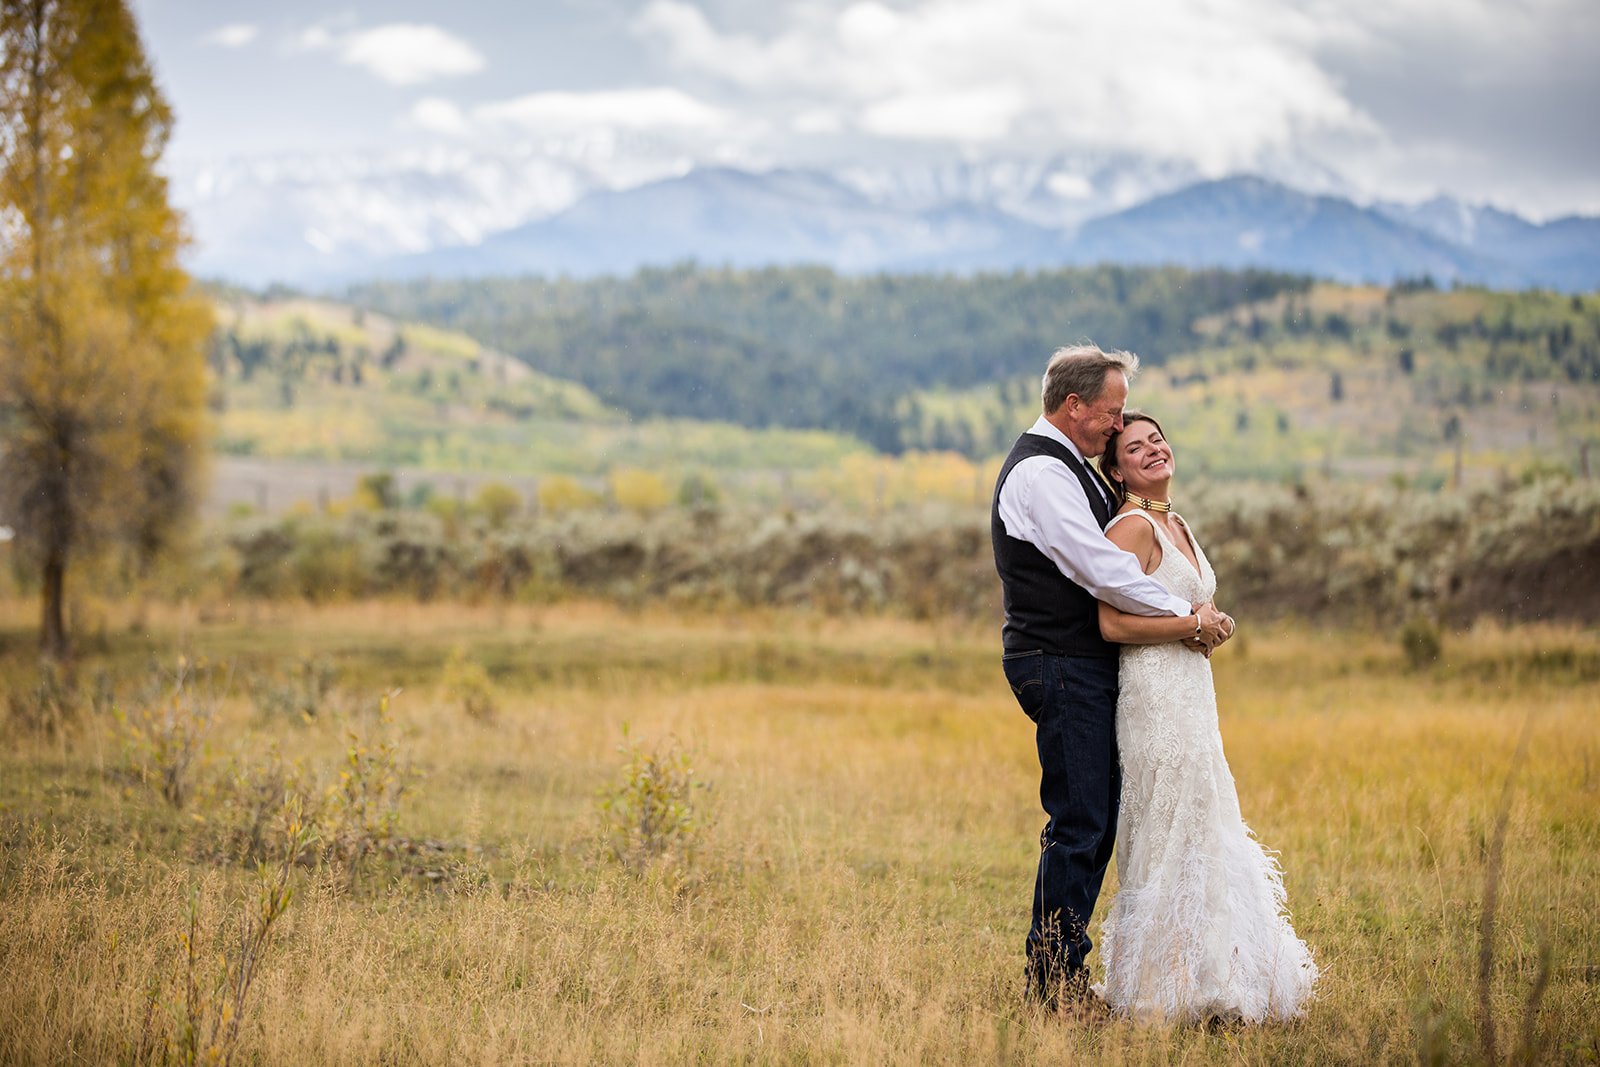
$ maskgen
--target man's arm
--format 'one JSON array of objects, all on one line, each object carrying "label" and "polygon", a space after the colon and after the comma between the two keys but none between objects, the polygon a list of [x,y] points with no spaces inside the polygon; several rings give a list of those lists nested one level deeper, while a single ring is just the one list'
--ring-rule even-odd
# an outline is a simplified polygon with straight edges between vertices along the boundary
[{"label": "man's arm", "polygon": [[1000,515],[1009,535],[1031,542],[1053,561],[1063,574],[1098,599],[1131,614],[1150,616],[1191,614],[1191,605],[1142,572],[1135,557],[1111,543],[1099,527],[1078,478],[1063,463],[1043,456],[1019,462],[1012,470],[1000,492]]}]

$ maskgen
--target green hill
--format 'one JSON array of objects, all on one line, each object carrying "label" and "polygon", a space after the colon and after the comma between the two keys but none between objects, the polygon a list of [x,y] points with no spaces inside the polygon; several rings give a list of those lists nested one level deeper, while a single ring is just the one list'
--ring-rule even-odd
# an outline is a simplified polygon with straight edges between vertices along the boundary
[{"label": "green hill", "polygon": [[1266,273],[1108,267],[968,277],[917,275],[842,276],[823,268],[706,270],[687,265],[587,281],[523,278],[374,284],[350,290],[350,301],[385,313],[463,331],[541,371],[585,384],[605,401],[641,417],[670,416],[736,421],[748,426],[811,427],[852,434],[887,452],[906,448],[896,404],[911,391],[936,387],[961,389],[1030,372],[1058,345],[1087,336],[1160,360],[1194,345],[1194,320],[1252,301],[1306,288],[1306,279]]},{"label": "green hill", "polygon": [[752,430],[726,421],[637,418],[603,403],[582,385],[538,372],[466,335],[333,302],[306,299],[262,300],[226,293],[217,302],[218,327],[210,351],[217,449],[224,454],[280,459],[342,461],[446,470],[528,472],[599,475],[617,466],[679,469],[700,467],[811,468],[864,448],[853,439],[817,430]]},{"label": "green hill", "polygon": [[[1467,479],[1585,469],[1587,449],[1600,444],[1600,300],[1541,292],[1499,293],[1470,289],[1441,292],[1430,287],[1364,288],[1328,284],[1195,320],[1195,346],[1148,369],[1135,384],[1130,405],[1152,411],[1199,470],[1222,477],[1295,478],[1318,472],[1371,480],[1401,476],[1412,484],[1441,485],[1460,474]],[[999,451],[1037,414],[1037,376],[1031,375],[960,391],[938,390],[909,394],[899,403],[903,441],[920,448],[952,448],[978,456]]]},{"label": "green hill", "polygon": [[[220,450],[233,454],[452,470],[600,476],[622,466],[668,472],[819,471],[806,492],[872,506],[933,490],[968,503],[984,497],[982,471],[1037,414],[1038,373],[1052,348],[1083,336],[1138,351],[1146,365],[1132,400],[1162,418],[1192,473],[1293,480],[1320,474],[1423,486],[1583,471],[1600,434],[1600,298],[1402,285],[1390,289],[1317,284],[1279,276],[1116,269],[975,278],[843,278],[822,270],[703,271],[685,267],[588,282],[511,279],[372,287],[353,295],[397,313],[325,301],[219,297],[219,327],[213,349]],[[888,452],[949,452],[966,459],[942,465],[874,458],[865,440]]]}]

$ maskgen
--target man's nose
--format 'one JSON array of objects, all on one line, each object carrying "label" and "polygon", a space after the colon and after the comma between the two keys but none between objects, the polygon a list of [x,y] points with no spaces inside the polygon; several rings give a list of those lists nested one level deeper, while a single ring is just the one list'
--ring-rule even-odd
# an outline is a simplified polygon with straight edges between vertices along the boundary
[{"label": "man's nose", "polygon": [[1118,412],[1114,417],[1113,428],[1118,432],[1125,430],[1124,415],[1122,412]]}]

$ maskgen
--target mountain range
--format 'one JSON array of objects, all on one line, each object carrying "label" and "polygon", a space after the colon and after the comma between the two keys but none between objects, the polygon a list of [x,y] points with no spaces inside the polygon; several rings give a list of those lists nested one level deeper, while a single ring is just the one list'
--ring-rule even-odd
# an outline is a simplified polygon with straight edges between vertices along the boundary
[{"label": "mountain range", "polygon": [[195,270],[251,284],[281,281],[305,287],[328,287],[369,278],[630,274],[639,267],[692,260],[705,265],[823,264],[845,272],[996,272],[1100,263],[1268,268],[1351,282],[1422,278],[1503,288],[1600,289],[1600,218],[1573,216],[1538,224],[1493,207],[1466,205],[1444,196],[1416,205],[1381,202],[1363,205],[1335,192],[1308,192],[1257,175],[1198,181],[1191,171],[1123,159],[986,167],[909,173],[698,167],[676,172],[664,166],[624,184],[545,158],[482,160],[458,156],[383,168],[346,167],[336,181],[308,167],[213,173],[187,185],[201,245]]}]

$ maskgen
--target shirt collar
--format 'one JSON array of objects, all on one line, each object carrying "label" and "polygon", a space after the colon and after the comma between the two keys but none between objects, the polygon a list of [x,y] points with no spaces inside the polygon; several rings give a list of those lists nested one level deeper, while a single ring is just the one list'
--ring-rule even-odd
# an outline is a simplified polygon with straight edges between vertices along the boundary
[{"label": "shirt collar", "polygon": [[1066,446],[1078,460],[1086,465],[1088,462],[1082,454],[1080,449],[1061,431],[1041,415],[1027,432],[1048,438]]},{"label": "shirt collar", "polygon": [[1028,432],[1049,438],[1066,446],[1071,452],[1094,476],[1095,483],[1110,504],[1115,509],[1115,496],[1107,480],[1098,467],[1083,456],[1080,449],[1061,431],[1041,415]]}]

